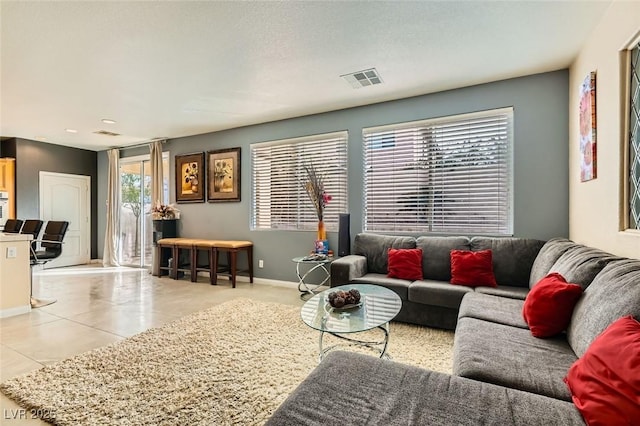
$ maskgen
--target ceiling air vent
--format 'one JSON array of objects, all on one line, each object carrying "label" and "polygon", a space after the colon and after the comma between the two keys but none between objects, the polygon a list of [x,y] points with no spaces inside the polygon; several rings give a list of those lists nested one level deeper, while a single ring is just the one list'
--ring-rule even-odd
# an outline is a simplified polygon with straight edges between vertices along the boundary
[{"label": "ceiling air vent", "polygon": [[375,68],[359,71],[350,74],[340,75],[354,88],[359,88],[372,85],[381,84],[382,80],[380,76]]},{"label": "ceiling air vent", "polygon": [[108,136],[120,136],[120,134],[108,131],[103,130],[99,130],[101,131],[97,131],[93,133],[96,134]]}]

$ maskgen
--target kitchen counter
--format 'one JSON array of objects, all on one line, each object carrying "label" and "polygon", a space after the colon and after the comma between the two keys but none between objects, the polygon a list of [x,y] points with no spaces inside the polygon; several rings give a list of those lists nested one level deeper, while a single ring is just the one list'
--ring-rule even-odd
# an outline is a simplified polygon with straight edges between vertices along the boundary
[{"label": "kitchen counter", "polygon": [[31,292],[30,253],[30,242],[34,237],[29,234],[16,234],[0,233],[0,318],[12,316],[27,313],[31,310],[30,300]]}]

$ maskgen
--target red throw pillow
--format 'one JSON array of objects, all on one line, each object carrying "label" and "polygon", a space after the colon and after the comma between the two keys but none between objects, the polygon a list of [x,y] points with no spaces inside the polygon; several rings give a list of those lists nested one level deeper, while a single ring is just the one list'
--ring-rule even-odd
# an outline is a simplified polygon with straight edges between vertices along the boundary
[{"label": "red throw pillow", "polygon": [[629,425],[636,424],[640,418],[640,323],[630,315],[616,320],[593,341],[583,356],[571,366],[564,380],[571,392],[573,401],[588,425],[592,426],[611,425]]},{"label": "red throw pillow", "polygon": [[483,286],[497,287],[492,264],[492,250],[473,251],[457,250],[451,250],[450,254],[451,260],[451,278],[450,283],[459,285],[470,286],[470,287]]},{"label": "red throw pillow", "polygon": [[569,324],[575,305],[582,294],[582,288],[576,284],[568,283],[560,273],[550,273],[533,286],[532,290],[528,294],[525,300],[522,311],[524,319],[528,325],[533,336],[541,338],[553,336],[565,330]]},{"label": "red throw pillow", "polygon": [[388,277],[415,281],[423,279],[422,264],[422,249],[388,249]]}]

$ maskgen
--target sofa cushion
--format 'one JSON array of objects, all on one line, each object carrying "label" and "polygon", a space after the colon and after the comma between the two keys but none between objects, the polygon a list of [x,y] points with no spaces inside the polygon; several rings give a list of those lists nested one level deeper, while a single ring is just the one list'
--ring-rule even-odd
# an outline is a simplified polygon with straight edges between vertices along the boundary
[{"label": "sofa cushion", "polygon": [[575,306],[570,324],[567,330],[567,338],[572,348],[578,356],[582,356],[595,338],[613,322],[619,318],[628,315],[640,318],[640,260],[625,259],[609,263],[596,277]]},{"label": "sofa cushion", "polygon": [[369,425],[483,425],[492,426],[538,424],[585,425],[576,408],[571,403],[424,369],[355,353],[333,352],[324,359],[281,405],[267,422],[266,426],[299,425],[315,426],[334,425],[364,426]]},{"label": "sofa cushion", "polygon": [[574,242],[564,238],[554,238],[547,241],[540,250],[533,263],[529,280],[529,286],[532,287],[541,279],[549,273],[551,268],[560,257],[563,254],[570,248],[576,246]]},{"label": "sofa cushion", "polygon": [[354,242],[354,254],[367,257],[367,272],[386,274],[388,263],[388,248],[403,249],[409,249],[416,248],[416,240],[412,237],[388,236],[366,233],[360,233],[356,235]]},{"label": "sofa cushion", "polygon": [[547,339],[539,339],[532,336],[529,330],[462,316],[458,321],[454,337],[454,357],[453,370],[454,374],[465,377],[564,400],[571,401],[571,396],[567,387],[563,380],[568,370],[577,358],[564,337],[555,337]]},{"label": "sofa cushion", "polygon": [[575,305],[582,294],[582,289],[578,284],[567,283],[563,276],[557,273],[550,273],[535,285],[525,300],[522,312],[524,318],[528,325],[532,335],[539,338],[551,337],[565,330],[569,324]]},{"label": "sofa cushion", "polygon": [[522,316],[522,308],[525,300],[509,298],[499,297],[492,295],[480,293],[477,290],[484,287],[478,287],[476,291],[465,295],[460,306],[458,318],[469,317],[525,329],[529,329]]},{"label": "sofa cushion", "polygon": [[450,255],[451,257],[451,278],[450,283],[458,285],[462,285],[474,287],[479,286],[485,286],[496,287],[497,285],[493,271],[491,250],[474,251],[452,250]]},{"label": "sofa cushion", "polygon": [[540,250],[546,242],[537,239],[511,238],[473,237],[470,242],[472,251],[488,250],[492,250],[493,266],[493,271],[498,285],[521,287],[528,287],[532,266]]},{"label": "sofa cushion", "polygon": [[413,282],[409,285],[408,294],[408,300],[413,302],[458,309],[460,305],[461,301],[465,294],[473,292],[473,288],[453,285],[445,282],[432,280],[421,280]]},{"label": "sofa cushion", "polygon": [[402,300],[407,300],[408,296],[408,288],[412,281],[395,278],[390,278],[385,275],[387,274],[368,273],[361,277],[353,279],[350,283],[361,284],[373,284],[385,287],[397,293]]},{"label": "sofa cushion", "polygon": [[401,310],[393,321],[403,322],[448,330],[455,330],[457,322],[458,309],[451,308],[435,305],[426,305],[422,303],[418,303],[407,300],[403,300]]},{"label": "sofa cushion", "polygon": [[631,316],[626,316],[614,322],[600,335],[595,340],[582,357],[572,365],[565,380],[571,391],[573,401],[589,425],[627,425],[636,424],[640,418],[640,323]]},{"label": "sofa cushion", "polygon": [[422,249],[423,253],[423,275],[425,279],[432,280],[436,280],[449,282],[451,278],[451,271],[450,254],[451,250],[470,250],[470,240],[466,237],[450,237],[422,236],[417,238],[416,243],[416,247]]},{"label": "sofa cushion", "polygon": [[388,250],[388,272],[387,276],[391,278],[398,278],[408,280],[417,280],[422,279],[423,275],[422,264],[422,249],[391,249]]},{"label": "sofa cushion", "polygon": [[504,286],[498,285],[497,287],[493,287],[481,286],[475,288],[475,292],[508,298],[516,299],[520,300],[524,300],[529,292],[529,287],[524,287]]},{"label": "sofa cushion", "polygon": [[550,268],[549,273],[554,272],[560,273],[568,282],[574,283],[579,285],[584,289],[588,287],[599,272],[610,262],[621,258],[616,257],[611,254],[595,248],[579,245],[575,245],[564,252]]}]

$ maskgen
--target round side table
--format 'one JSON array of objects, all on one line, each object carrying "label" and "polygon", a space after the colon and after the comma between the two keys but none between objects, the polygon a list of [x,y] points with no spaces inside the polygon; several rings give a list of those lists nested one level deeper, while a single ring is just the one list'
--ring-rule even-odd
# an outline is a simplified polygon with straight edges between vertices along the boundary
[{"label": "round side table", "polygon": [[[334,258],[316,259],[310,259],[306,257],[296,257],[291,260],[296,264],[296,274],[299,280],[298,289],[301,293],[301,297],[304,301],[304,296],[313,296],[318,288],[324,285],[330,278],[330,271],[329,266],[333,259]],[[317,283],[311,283],[307,282],[307,278],[315,271],[321,271],[321,282]]]}]

